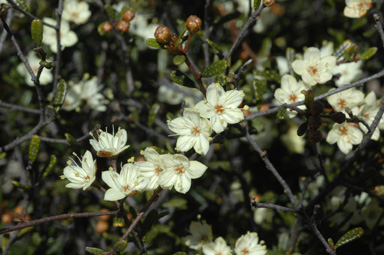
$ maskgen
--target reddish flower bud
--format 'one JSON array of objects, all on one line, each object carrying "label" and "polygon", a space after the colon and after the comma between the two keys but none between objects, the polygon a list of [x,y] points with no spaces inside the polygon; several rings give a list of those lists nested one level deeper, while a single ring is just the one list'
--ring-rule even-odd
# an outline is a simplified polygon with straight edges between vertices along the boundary
[{"label": "reddish flower bud", "polygon": [[330,115],[330,119],[339,124],[340,124],[344,123],[346,119],[345,114],[341,112],[338,112]]},{"label": "reddish flower bud", "polygon": [[121,32],[124,33],[128,31],[130,26],[130,25],[127,21],[123,20],[120,20],[117,25],[117,29]]},{"label": "reddish flower bud", "polygon": [[154,35],[156,39],[159,43],[168,43],[170,39],[171,35],[170,29],[166,26],[158,26],[156,30],[154,34]]},{"label": "reddish flower bud", "polygon": [[309,125],[311,129],[316,130],[321,127],[322,123],[322,121],[321,117],[317,116],[311,116],[308,121],[309,123]]},{"label": "reddish flower bud", "polygon": [[199,17],[195,15],[192,15],[188,17],[186,21],[186,25],[187,29],[190,33],[194,33],[198,31],[202,25],[202,21]]},{"label": "reddish flower bud", "polygon": [[264,0],[264,4],[267,6],[271,6],[275,4],[275,0]]},{"label": "reddish flower bud", "polygon": [[315,143],[317,143],[321,141],[323,136],[322,137],[322,133],[318,130],[310,130],[308,134],[308,136],[309,140]]},{"label": "reddish flower bud", "polygon": [[133,20],[135,16],[135,12],[133,10],[129,9],[125,11],[123,15],[123,19],[128,22],[132,20],[132,18]]},{"label": "reddish flower bud", "polygon": [[312,103],[310,107],[310,112],[315,115],[321,114],[324,110],[324,105],[320,101],[316,101]]},{"label": "reddish flower bud", "polygon": [[113,25],[109,22],[104,22],[102,26],[102,30],[106,33],[108,33],[113,29]]}]

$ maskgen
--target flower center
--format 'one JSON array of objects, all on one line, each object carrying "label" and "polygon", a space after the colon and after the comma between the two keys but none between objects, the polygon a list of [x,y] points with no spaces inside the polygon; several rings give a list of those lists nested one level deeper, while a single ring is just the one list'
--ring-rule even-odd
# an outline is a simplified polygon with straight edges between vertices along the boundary
[{"label": "flower center", "polygon": [[179,166],[175,167],[175,172],[176,170],[177,174],[183,174],[184,172],[184,167],[181,165],[177,165]]},{"label": "flower center", "polygon": [[338,103],[336,104],[338,104],[340,108],[344,109],[346,105],[346,100],[344,99],[339,99]]},{"label": "flower center", "polygon": [[123,191],[125,192],[130,189],[129,185],[125,185],[127,186],[123,186]]},{"label": "flower center", "polygon": [[163,170],[160,166],[156,166],[155,171],[157,175],[161,175],[160,174]]},{"label": "flower center", "polygon": [[243,248],[245,249],[241,250],[242,254],[244,255],[249,254],[249,252],[247,248]]},{"label": "flower center", "polygon": [[85,182],[89,182],[90,178],[90,176],[88,174],[84,179]]},{"label": "flower center", "polygon": [[289,96],[289,101],[294,102],[296,102],[297,98],[298,97],[294,94],[293,94]]},{"label": "flower center", "polygon": [[201,132],[199,128],[200,127],[193,127],[191,131],[191,134],[195,136],[196,136],[200,135],[200,131]]},{"label": "flower center", "polygon": [[224,110],[223,106],[221,105],[215,105],[215,107],[214,107],[217,114],[222,114]]},{"label": "flower center", "polygon": [[312,76],[316,76],[318,73],[318,68],[315,66],[309,66],[307,70],[310,75]]},{"label": "flower center", "polygon": [[362,115],[365,120],[368,120],[369,118],[369,113],[365,113]]},{"label": "flower center", "polygon": [[357,7],[359,10],[359,16],[361,16],[361,17],[365,15],[368,9],[369,9],[373,6],[372,5],[370,2],[364,1],[365,2],[358,3]]},{"label": "flower center", "polygon": [[345,127],[341,127],[343,128],[339,128],[340,134],[343,135],[347,135],[348,131],[349,130]]}]

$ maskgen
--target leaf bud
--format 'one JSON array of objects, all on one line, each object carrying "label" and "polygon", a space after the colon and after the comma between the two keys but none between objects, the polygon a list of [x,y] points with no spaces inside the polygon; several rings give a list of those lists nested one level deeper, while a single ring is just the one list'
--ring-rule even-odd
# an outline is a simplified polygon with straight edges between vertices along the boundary
[{"label": "leaf bud", "polygon": [[310,116],[308,121],[309,123],[310,128],[314,130],[316,130],[321,127],[322,123],[322,120],[320,116]]},{"label": "leaf bud", "polygon": [[124,20],[128,22],[134,19],[135,15],[135,12],[133,10],[129,9],[125,11],[123,15],[123,20]]},{"label": "leaf bud", "polygon": [[188,17],[186,21],[186,26],[187,30],[191,33],[194,33],[198,31],[202,25],[202,21],[199,17],[195,15],[192,15]]},{"label": "leaf bud", "polygon": [[321,114],[324,110],[324,105],[320,101],[316,101],[312,103],[310,107],[310,112],[315,115]]},{"label": "leaf bud", "polygon": [[117,30],[118,30],[122,33],[124,33],[128,31],[130,26],[130,25],[127,21],[123,20],[120,20],[117,25]]},{"label": "leaf bud", "polygon": [[171,35],[170,29],[166,26],[158,26],[156,30],[154,34],[154,35],[156,39],[159,43],[168,43],[170,39]]},{"label": "leaf bud", "polygon": [[35,44],[39,46],[41,45],[43,37],[43,26],[42,21],[38,19],[34,19],[31,24],[31,33],[32,39]]},{"label": "leaf bud", "polygon": [[308,136],[309,140],[315,143],[317,143],[321,141],[323,137],[321,132],[318,130],[310,130],[308,134]]},{"label": "leaf bud", "polygon": [[330,115],[330,119],[339,124],[340,124],[344,123],[346,119],[345,114],[341,112],[338,112]]}]

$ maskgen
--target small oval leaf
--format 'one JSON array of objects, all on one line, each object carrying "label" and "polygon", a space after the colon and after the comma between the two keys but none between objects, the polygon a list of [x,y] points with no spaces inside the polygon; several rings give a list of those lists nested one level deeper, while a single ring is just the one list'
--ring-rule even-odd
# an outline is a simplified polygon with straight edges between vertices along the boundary
[{"label": "small oval leaf", "polygon": [[120,240],[114,244],[113,249],[118,252],[121,253],[125,251],[123,250],[125,250],[127,246],[127,242],[123,240]]},{"label": "small oval leaf", "polygon": [[173,64],[176,65],[180,65],[184,63],[185,61],[185,56],[183,55],[176,55],[173,59]]},{"label": "small oval leaf", "polygon": [[38,19],[34,19],[31,24],[31,36],[34,43],[39,46],[41,45],[43,37],[43,26],[42,21]]},{"label": "small oval leaf", "polygon": [[55,109],[56,112],[58,112],[63,104],[64,103],[67,92],[68,87],[65,81],[66,80],[61,79],[58,84],[56,94],[55,96],[52,104]]},{"label": "small oval leaf", "polygon": [[57,159],[55,155],[51,155],[50,158],[50,159],[49,163],[44,172],[41,179],[45,179],[49,174],[52,170],[57,161]]},{"label": "small oval leaf", "polygon": [[105,252],[101,249],[93,247],[86,247],[85,250],[90,253],[93,254],[99,255],[100,254],[104,254]]},{"label": "small oval leaf", "polygon": [[367,60],[371,58],[371,57],[375,55],[378,49],[377,47],[372,47],[368,49],[362,53],[360,59],[363,60]]},{"label": "small oval leaf", "polygon": [[104,6],[104,8],[109,18],[113,20],[116,18],[116,14],[112,6],[111,6],[107,4],[107,5]]},{"label": "small oval leaf", "polygon": [[225,60],[220,60],[216,62],[209,66],[203,71],[202,76],[205,77],[209,77],[221,74],[222,72],[226,70],[227,66],[227,61]]},{"label": "small oval leaf", "polygon": [[256,10],[260,7],[261,1],[262,0],[256,0],[254,2],[254,7],[253,5],[254,9],[255,10]]},{"label": "small oval leaf", "polygon": [[16,0],[16,4],[25,11],[29,11],[29,9],[27,5],[26,5],[24,0]]},{"label": "small oval leaf", "polygon": [[32,163],[33,162],[36,160],[38,152],[39,152],[40,144],[41,140],[39,136],[38,135],[34,135],[31,140],[30,146],[29,149],[29,159]]},{"label": "small oval leaf", "polygon": [[337,242],[335,246],[335,250],[336,249],[339,247],[349,243],[359,238],[364,234],[364,231],[360,226],[349,231],[340,238]]},{"label": "small oval leaf", "polygon": [[178,70],[173,70],[170,76],[170,77],[172,81],[173,82],[183,86],[192,88],[196,88],[195,83],[186,75],[182,72]]},{"label": "small oval leaf", "polygon": [[286,119],[287,117],[287,111],[283,106],[282,109],[281,107],[277,113],[277,117],[280,119]]},{"label": "small oval leaf", "polygon": [[161,49],[162,47],[157,41],[155,38],[150,38],[146,40],[147,47],[148,46],[156,49]]}]

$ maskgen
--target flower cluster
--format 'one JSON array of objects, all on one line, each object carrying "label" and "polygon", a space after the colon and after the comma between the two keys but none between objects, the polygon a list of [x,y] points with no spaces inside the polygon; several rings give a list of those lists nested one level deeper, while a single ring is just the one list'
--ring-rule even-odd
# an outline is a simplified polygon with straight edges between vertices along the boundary
[{"label": "flower cluster", "polygon": [[176,150],[185,152],[193,147],[197,153],[205,155],[209,149],[209,141],[212,130],[217,133],[221,133],[227,128],[228,124],[234,124],[238,123],[244,119],[244,115],[242,111],[239,107],[243,100],[244,94],[241,90],[233,90],[225,91],[223,87],[218,83],[214,83],[209,85],[206,92],[206,100],[203,100],[197,103],[194,110],[186,109],[181,117],[168,121],[168,128],[179,136],[177,141]]},{"label": "flower cluster", "polygon": [[[128,196],[133,196],[140,192],[148,190],[154,190],[160,187],[164,189],[170,189],[174,187],[177,192],[184,193],[188,192],[191,186],[191,180],[201,177],[208,167],[197,161],[190,161],[186,156],[179,154],[159,154],[154,148],[148,147],[142,153],[146,161],[140,161],[127,163],[121,166],[121,170],[118,173],[116,167],[102,172],[101,177],[104,182],[109,188],[106,190],[104,199],[110,201],[116,201]],[[124,151],[130,147],[126,145],[127,139],[127,131],[119,128],[117,133],[110,134],[105,131],[99,130],[97,140],[91,132],[91,136],[90,143],[99,157],[106,157],[115,160]],[[77,163],[74,167],[71,160],[68,165],[64,170],[64,178],[66,178],[71,182],[65,187],[78,189],[79,188],[88,189],[96,180],[96,159],[94,162],[91,154],[88,150],[83,157],[81,168]]]},{"label": "flower cluster", "polygon": [[[224,255],[232,255],[232,251],[231,247],[227,245],[226,241],[221,237],[216,238],[213,242],[212,228],[204,221],[202,222],[191,222],[189,229],[190,235],[185,237],[186,241],[186,245],[190,248],[196,250],[202,250],[203,255],[215,255],[219,254]],[[247,234],[243,235],[236,240],[234,251],[236,255],[245,255],[249,254],[258,255],[263,255],[267,253],[266,247],[263,240],[259,242],[259,238],[257,233],[253,232],[248,232]]]},{"label": "flower cluster", "polygon": [[[60,41],[61,49],[62,51],[65,47],[69,47],[72,46],[77,43],[78,39],[76,33],[70,30],[70,26],[68,22],[69,21],[63,20],[61,21],[60,30],[60,36],[61,40]],[[50,48],[52,52],[57,53],[57,39],[56,30],[50,27],[44,25],[43,30],[43,43],[49,45]],[[43,21],[51,25],[55,26],[57,22],[54,19],[50,18],[44,18]]]}]

